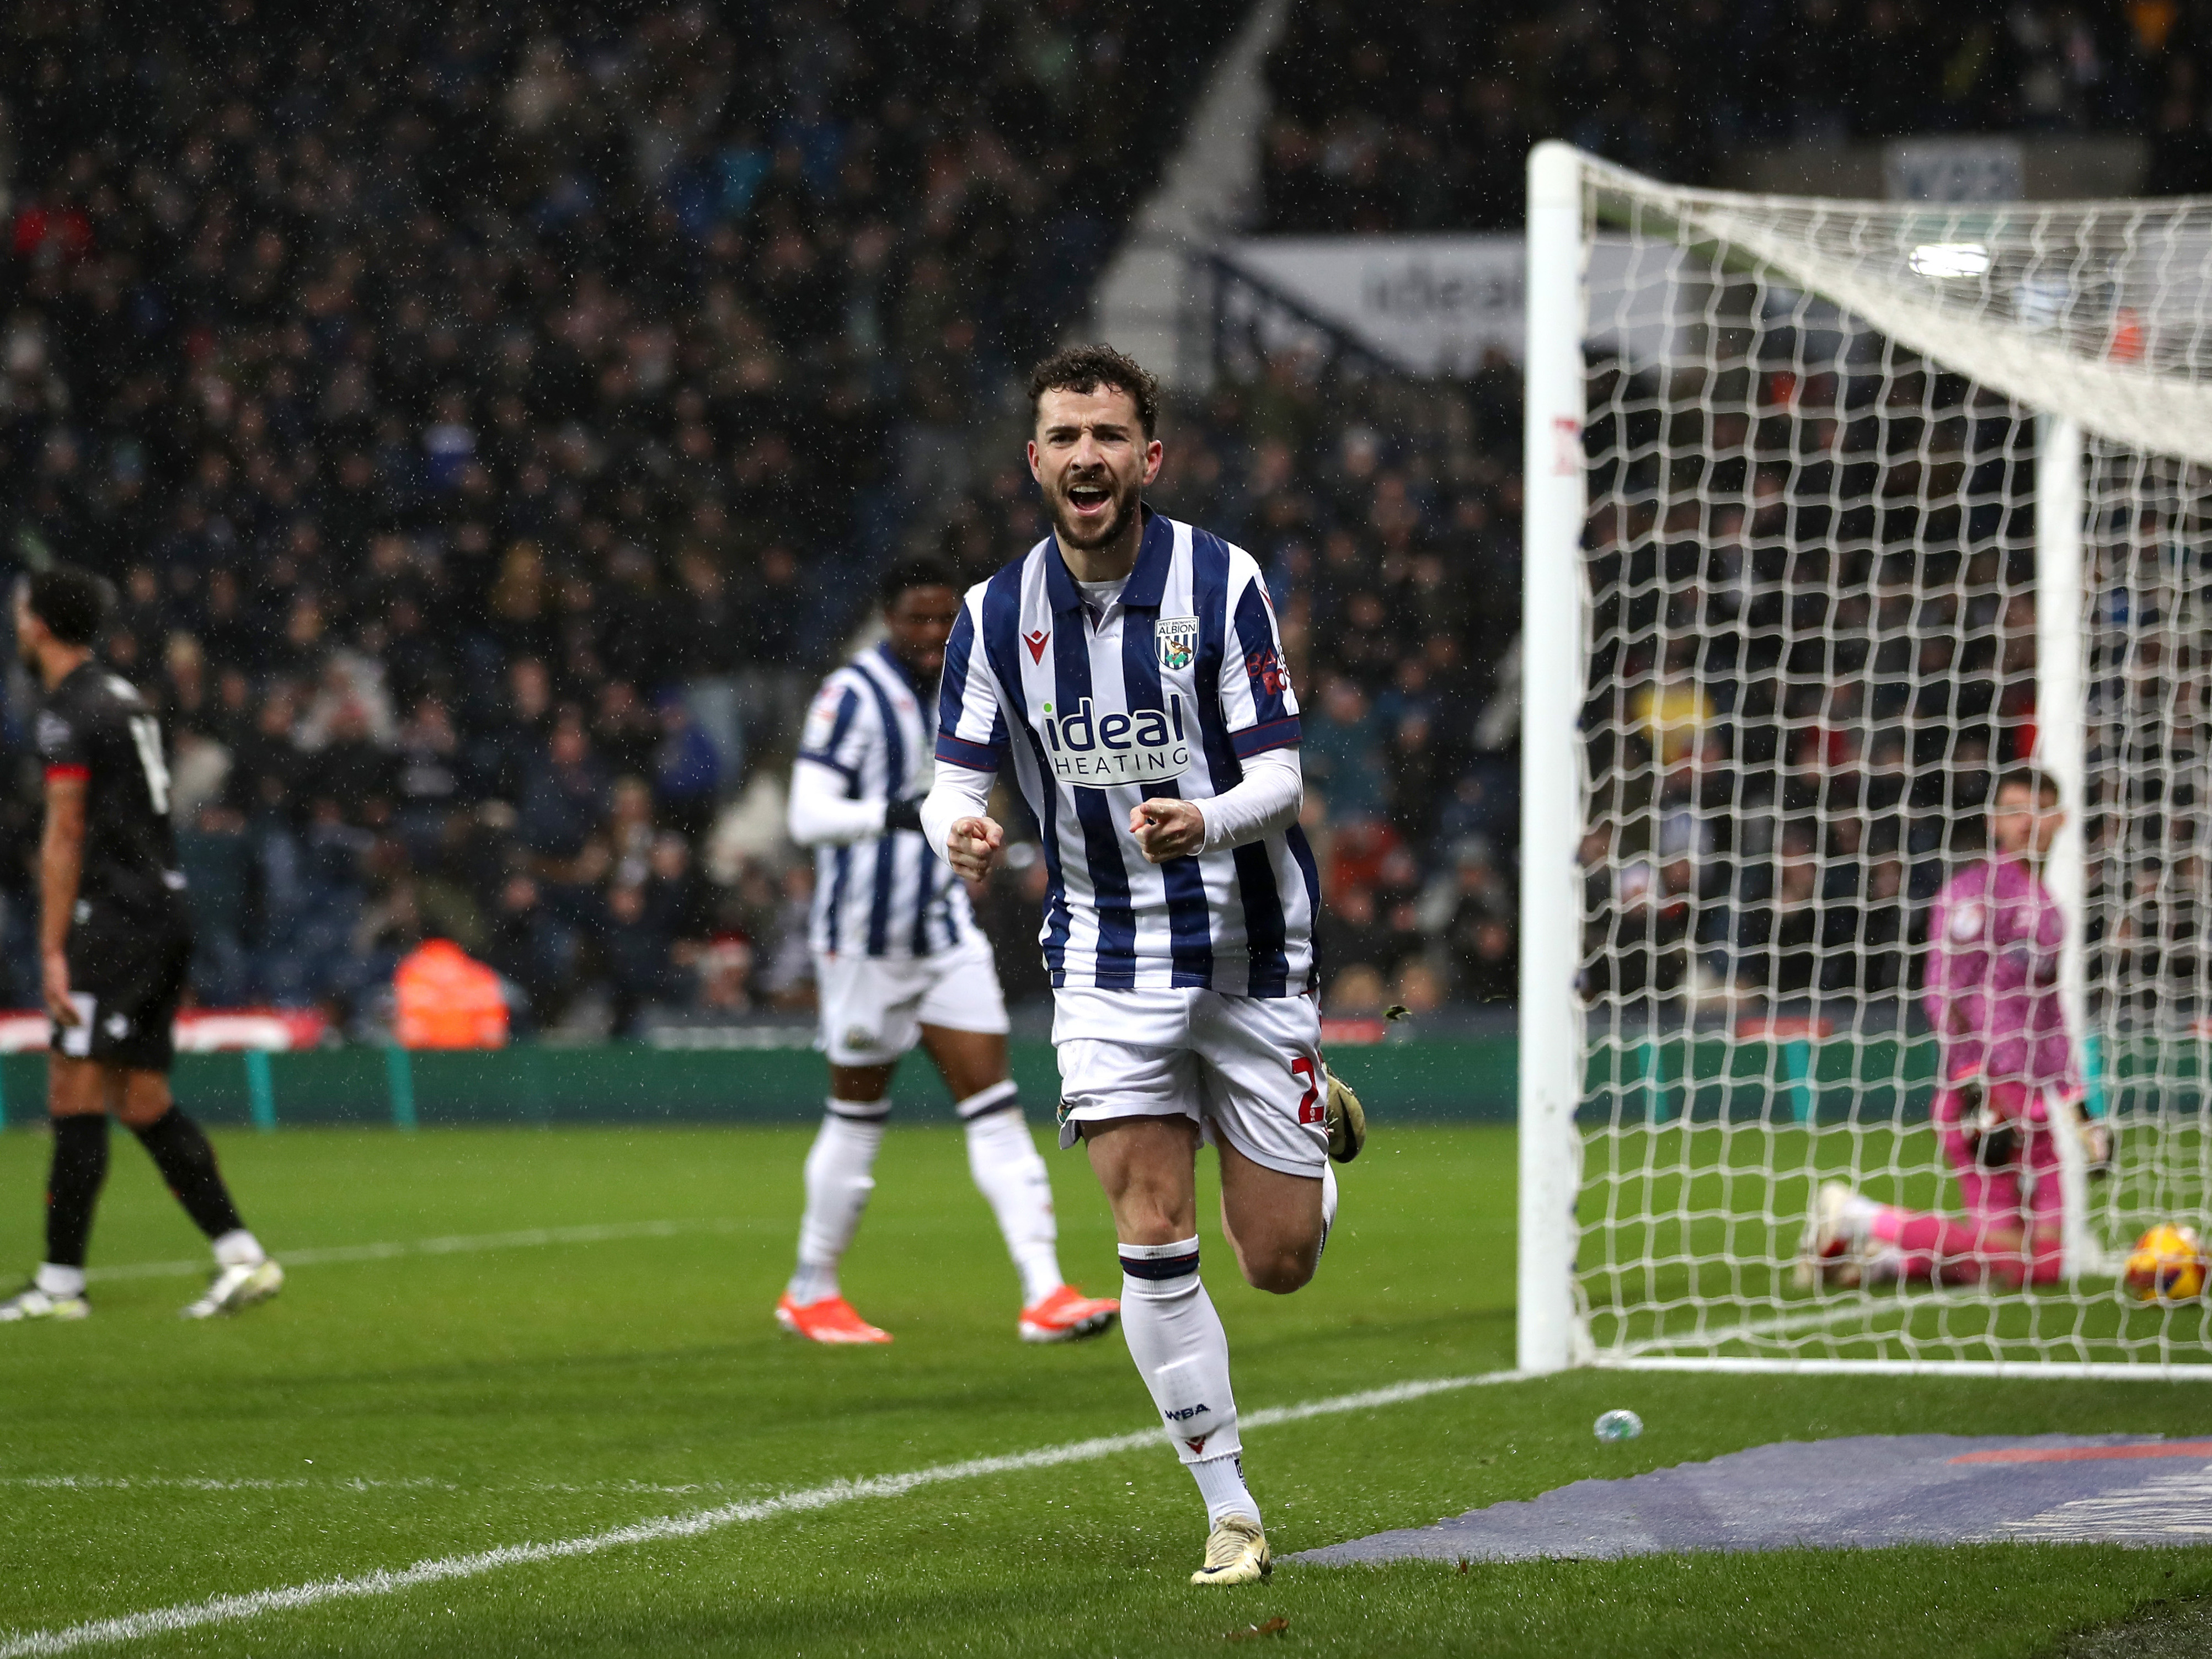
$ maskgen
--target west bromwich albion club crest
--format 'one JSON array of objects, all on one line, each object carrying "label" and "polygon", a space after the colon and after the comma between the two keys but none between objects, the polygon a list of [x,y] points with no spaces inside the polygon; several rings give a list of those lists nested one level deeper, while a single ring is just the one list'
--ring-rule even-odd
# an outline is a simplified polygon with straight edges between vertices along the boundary
[{"label": "west bromwich albion club crest", "polygon": [[1155,630],[1159,664],[1164,670],[1179,671],[1188,666],[1193,659],[1198,633],[1198,617],[1193,616],[1160,618],[1156,621]]}]

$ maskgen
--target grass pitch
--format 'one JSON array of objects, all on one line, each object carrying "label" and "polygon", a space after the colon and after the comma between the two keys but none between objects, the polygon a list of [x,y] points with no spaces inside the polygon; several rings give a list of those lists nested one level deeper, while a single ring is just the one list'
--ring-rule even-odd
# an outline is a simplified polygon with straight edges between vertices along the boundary
[{"label": "grass pitch", "polygon": [[[1930,1360],[2029,1359],[2106,1363],[2203,1362],[2209,1334],[2202,1300],[2148,1305],[2122,1293],[2116,1270],[2084,1277],[2077,1291],[1883,1284],[1856,1290],[1796,1287],[1792,1274],[1808,1211],[1820,1182],[1838,1177],[1872,1197],[1918,1210],[1956,1209],[1958,1194],[1931,1125],[1836,1122],[1814,1127],[1751,1119],[1711,1118],[1693,1122],[1632,1123],[1584,1137],[1581,1279],[1599,1350],[1662,1354],[1894,1359],[1911,1351]],[[2201,1130],[2146,1112],[2123,1127],[2120,1174],[2090,1187],[2090,1231],[2118,1248],[2154,1219],[2203,1216],[2208,1201],[2197,1170],[2208,1164]]]},{"label": "grass pitch", "polygon": [[[203,1247],[122,1135],[97,1236],[92,1322],[0,1333],[0,1632],[58,1632],[88,1620],[552,1540],[798,1489],[1146,1428],[1151,1415],[1119,1338],[1063,1349],[1015,1341],[1016,1282],[952,1130],[896,1130],[844,1283],[859,1308],[898,1336],[889,1350],[820,1350],[779,1336],[768,1314],[789,1265],[806,1130],[229,1133],[221,1149],[249,1220],[295,1269],[283,1298],[233,1322],[180,1323],[191,1276],[116,1267],[198,1260]],[[1279,1569],[1272,1585],[1229,1592],[1188,1588],[1204,1523],[1188,1481],[1162,1443],[1066,1466],[961,1480],[568,1559],[82,1650],[154,1654],[1174,1654],[1218,1651],[1235,1635],[1277,1649],[1342,1654],[2032,1655],[2069,1651],[2080,1632],[2147,1612],[2115,1651],[2158,1653],[2161,1631],[2202,1630],[2172,1609],[2212,1593],[2212,1551],[2002,1546],[1474,1568]],[[2212,1389],[2196,1384],[1581,1375],[1482,1388],[1253,1431],[1246,1461],[1279,1553],[1782,1438],[1897,1431],[2203,1431]],[[1211,1224],[1205,1230],[1209,1283],[1231,1331],[1244,1411],[1511,1364],[1512,1139],[1499,1129],[1397,1130],[1386,1124],[1346,1177],[1343,1217],[1320,1279],[1290,1299],[1247,1291]],[[1117,1282],[1107,1214],[1078,1156],[1051,1153],[1068,1273],[1098,1291]],[[34,1261],[43,1137],[0,1135],[0,1257]],[[1589,1425],[1613,1405],[1645,1417],[1642,1440],[1603,1445]]]}]

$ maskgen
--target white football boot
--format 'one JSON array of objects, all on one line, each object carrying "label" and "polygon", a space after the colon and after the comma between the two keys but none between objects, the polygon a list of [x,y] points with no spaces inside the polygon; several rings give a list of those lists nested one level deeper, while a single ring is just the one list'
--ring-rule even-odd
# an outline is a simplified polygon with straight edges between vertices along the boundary
[{"label": "white football boot", "polygon": [[179,1311],[185,1319],[204,1319],[234,1313],[276,1295],[285,1281],[283,1269],[274,1260],[265,1259],[257,1265],[233,1265],[217,1269],[204,1294]]},{"label": "white football boot", "polygon": [[1248,1516],[1232,1515],[1225,1516],[1209,1535],[1204,1565],[1189,1580],[1195,1585],[1226,1585],[1267,1579],[1272,1573],[1272,1559],[1261,1523]]},{"label": "white football boot", "polygon": [[59,1297],[49,1294],[33,1283],[0,1304],[0,1322],[21,1322],[38,1320],[80,1321],[88,1318],[91,1311],[88,1302],[82,1294]]},{"label": "white football boot", "polygon": [[1358,1156],[1366,1141],[1367,1126],[1363,1106],[1355,1092],[1325,1066],[1327,1093],[1324,1111],[1328,1141],[1328,1156],[1340,1164],[1348,1164]]}]

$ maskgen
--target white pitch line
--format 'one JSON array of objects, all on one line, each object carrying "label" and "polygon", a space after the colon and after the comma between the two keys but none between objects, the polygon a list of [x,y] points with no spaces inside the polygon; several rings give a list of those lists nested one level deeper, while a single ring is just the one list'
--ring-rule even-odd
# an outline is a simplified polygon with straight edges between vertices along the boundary
[{"label": "white pitch line", "polygon": [[[277,1254],[285,1267],[381,1261],[417,1255],[437,1255],[667,1237],[690,1232],[729,1233],[745,1231],[745,1224],[726,1218],[684,1220],[665,1220],[520,1230],[509,1232],[283,1250]],[[123,1264],[87,1270],[88,1282],[160,1277],[203,1276],[210,1270],[207,1259]]]},{"label": "white pitch line", "polygon": [[1856,1299],[1816,1304],[1699,1332],[1695,1330],[1645,1339],[1613,1352],[1621,1358],[1638,1358],[1685,1347],[1700,1352],[1726,1342],[1750,1340],[1839,1324],[1856,1318],[1870,1322],[1877,1316],[1890,1313],[1910,1315],[1926,1308],[1978,1308],[1989,1306],[1987,1299],[1956,1292],[1936,1291],[1918,1292],[1901,1291],[1883,1297],[1865,1294]]},{"label": "white pitch line", "polygon": [[[741,1523],[818,1510],[868,1498],[896,1497],[928,1486],[1088,1462],[1164,1443],[1161,1430],[1149,1429],[1010,1454],[975,1458],[892,1474],[851,1480],[657,1518],[560,1540],[502,1547],[459,1556],[425,1559],[408,1567],[228,1595],[0,1639],[0,1659],[31,1659],[302,1609],[330,1601],[388,1595],[415,1588],[481,1576],[501,1569],[601,1553],[610,1549],[697,1536]],[[1474,1387],[1522,1380],[1527,1373],[1510,1370],[1413,1382],[1240,1415],[1239,1428],[1255,1429],[1379,1407]]]},{"label": "white pitch line", "polygon": [[1765,1316],[1708,1330],[1664,1334],[1631,1344],[1619,1352],[1628,1358],[1684,1347],[1700,1349],[1717,1346],[1724,1342],[1748,1340],[1841,1323],[1850,1318],[1869,1318],[1875,1309],[1870,1304],[1847,1302]]}]

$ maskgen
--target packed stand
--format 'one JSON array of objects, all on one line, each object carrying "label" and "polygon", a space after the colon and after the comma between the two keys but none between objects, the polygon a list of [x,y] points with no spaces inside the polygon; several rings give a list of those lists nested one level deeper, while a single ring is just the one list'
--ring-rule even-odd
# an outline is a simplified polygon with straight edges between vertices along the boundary
[{"label": "packed stand", "polygon": [[[1426,386],[1329,374],[1293,354],[1271,359],[1256,380],[1224,382],[1206,401],[1170,408],[1161,427],[1168,459],[1152,502],[1242,545],[1259,561],[1274,600],[1302,711],[1306,831],[1315,846],[1325,903],[1317,936],[1327,1013],[1371,1017],[1394,1003],[1425,1012],[1448,1003],[1507,1003],[1514,997],[1518,714],[1520,385],[1517,371],[1497,364],[1462,385]],[[1028,549],[1048,531],[1025,475],[1012,459],[957,505],[939,550],[972,580]],[[1017,836],[1007,866],[978,908],[1007,965],[1009,999],[1038,995],[1044,988],[1033,941],[1045,877],[1041,857]]]},{"label": "packed stand", "polygon": [[[398,957],[427,935],[455,939],[520,988],[522,1028],[629,1029],[642,1009],[803,1001],[805,880],[756,788],[789,748],[799,705],[865,607],[872,567],[929,528],[964,481],[969,437],[1007,380],[1073,316],[1237,6],[1133,0],[659,8],[387,6],[306,14],[25,2],[0,17],[0,128],[11,158],[0,257],[0,564],[67,558],[110,577],[120,600],[106,658],[159,699],[172,726],[177,816],[201,925],[200,1000],[327,1005],[344,1021],[368,1019]],[[31,686],[18,672],[5,711],[17,775],[5,802],[8,995],[32,1001],[37,782],[25,750]],[[1148,48],[1172,17],[1173,62]]]},{"label": "packed stand", "polygon": [[1284,233],[1517,229],[1522,222],[1525,154],[1536,139],[1558,137],[1652,176],[1680,184],[1711,184],[1716,163],[1739,147],[1871,141],[1919,133],[2130,133],[2152,139],[2146,194],[2212,191],[2212,7],[2201,0],[2075,4],[2048,0],[1926,5],[1906,0],[1511,0],[1476,9],[1443,0],[1376,9],[1339,0],[1299,0],[1267,66],[1274,104],[1266,145],[1262,228]]},{"label": "packed stand", "polygon": [[[1654,377],[1602,364],[1590,384],[1591,512],[1585,538],[1594,641],[1583,720],[1589,781],[1581,988],[1586,1000],[1660,1018],[1814,1016],[1828,1006],[1902,1013],[1917,991],[1929,902],[1953,871],[1987,850],[1986,813],[1998,777],[2036,754],[2033,422],[1957,376],[1838,350],[1808,374],[1778,367],[1735,378],[1738,390],[1678,400]],[[1791,362],[1790,336],[1778,327],[1756,346],[1759,361]]]}]

